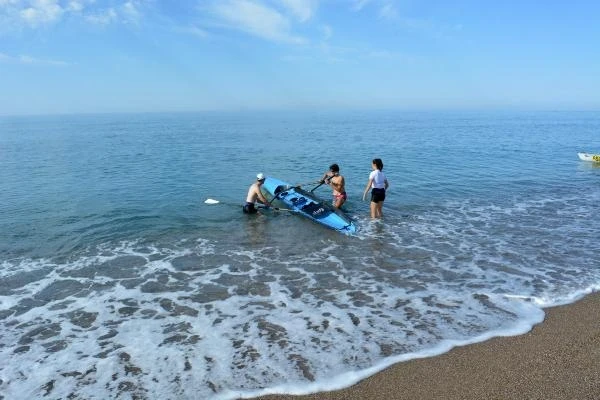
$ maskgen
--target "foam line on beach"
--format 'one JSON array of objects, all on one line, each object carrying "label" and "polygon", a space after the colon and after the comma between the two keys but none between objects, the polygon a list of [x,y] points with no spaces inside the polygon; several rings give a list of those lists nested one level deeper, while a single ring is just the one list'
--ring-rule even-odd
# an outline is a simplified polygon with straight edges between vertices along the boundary
[{"label": "foam line on beach", "polygon": [[314,393],[334,391],[349,387],[395,364],[412,360],[433,357],[446,353],[456,347],[466,346],[477,343],[483,342],[496,337],[504,337],[521,335],[530,331],[537,324],[544,320],[544,313],[540,308],[539,312],[532,313],[531,318],[527,320],[519,320],[517,324],[509,329],[487,332],[471,339],[462,341],[450,340],[444,340],[434,347],[421,351],[387,358],[376,365],[362,370],[346,372],[330,379],[326,382],[305,383],[300,385],[280,385],[260,390],[244,392],[240,391],[228,391],[218,395],[215,399],[226,400],[241,398],[254,398],[273,394],[290,395],[306,395]]}]

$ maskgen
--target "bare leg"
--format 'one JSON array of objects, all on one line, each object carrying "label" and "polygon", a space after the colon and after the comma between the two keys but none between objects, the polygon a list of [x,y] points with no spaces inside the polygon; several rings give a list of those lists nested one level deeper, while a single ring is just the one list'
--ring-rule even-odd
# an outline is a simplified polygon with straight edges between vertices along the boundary
[{"label": "bare leg", "polygon": [[340,198],[336,199],[335,199],[333,203],[334,207],[339,209],[344,204],[345,200],[346,199]]},{"label": "bare leg", "polygon": [[377,203],[378,209],[378,218],[381,218],[383,215],[383,210],[382,212],[383,205],[383,201],[381,201]]},{"label": "bare leg", "polygon": [[377,216],[377,203],[373,202],[371,202],[370,205],[370,212],[371,218],[376,218]]}]

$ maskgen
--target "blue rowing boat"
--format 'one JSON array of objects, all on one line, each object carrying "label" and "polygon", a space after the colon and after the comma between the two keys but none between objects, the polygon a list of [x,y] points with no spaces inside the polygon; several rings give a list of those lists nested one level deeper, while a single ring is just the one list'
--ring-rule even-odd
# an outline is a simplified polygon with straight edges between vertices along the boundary
[{"label": "blue rowing boat", "polygon": [[356,232],[356,226],[351,219],[338,209],[327,203],[321,200],[311,192],[306,191],[297,186],[294,186],[288,183],[272,177],[266,177],[265,181],[262,187],[276,199],[284,203],[290,209],[310,219],[327,227],[346,234],[351,234]]}]

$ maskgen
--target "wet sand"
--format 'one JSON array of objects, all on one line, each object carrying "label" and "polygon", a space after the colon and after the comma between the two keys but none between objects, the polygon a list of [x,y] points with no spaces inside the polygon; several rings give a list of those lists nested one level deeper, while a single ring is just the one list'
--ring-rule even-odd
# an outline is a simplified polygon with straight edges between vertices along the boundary
[{"label": "wet sand", "polygon": [[284,400],[422,399],[600,399],[600,292],[596,292],[573,304],[545,309],[546,318],[528,333],[520,336],[496,338],[480,343],[458,348],[439,356],[399,363],[346,389],[304,396],[274,395],[259,397],[263,400]]}]

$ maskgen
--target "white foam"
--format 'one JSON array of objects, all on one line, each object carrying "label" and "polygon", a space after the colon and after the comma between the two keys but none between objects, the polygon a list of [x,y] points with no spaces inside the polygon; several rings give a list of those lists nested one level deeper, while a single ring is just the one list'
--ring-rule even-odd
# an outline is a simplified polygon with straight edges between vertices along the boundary
[{"label": "white foam", "polygon": [[[577,256],[550,248],[543,240],[561,240],[561,222],[542,223],[525,215],[538,205],[526,202],[510,208],[459,203],[416,213],[410,220],[387,212],[384,221],[369,221],[354,238],[321,240],[301,249],[271,243],[251,248],[201,238],[182,240],[172,246],[142,244],[136,241],[102,245],[67,263],[56,264],[49,260],[20,260],[3,262],[2,278],[10,278],[21,272],[46,272],[0,299],[1,312],[22,305],[56,282],[74,280],[81,290],[1,320],[0,359],[9,359],[17,368],[0,367],[0,389],[10,397],[25,393],[31,398],[42,397],[44,385],[53,380],[52,397],[63,398],[74,392],[85,398],[116,397],[121,389],[158,398],[211,398],[228,399],[275,393],[303,394],[346,387],[396,362],[440,354],[451,348],[499,336],[522,334],[543,319],[542,307],[574,301],[585,293],[600,289],[600,273],[581,260],[594,260],[596,244],[582,237]],[[132,278],[115,279],[103,274],[80,274],[126,256],[144,260]],[[539,237],[526,244],[510,235],[512,218],[528,218]],[[43,338],[33,335],[31,342],[25,340],[35,329],[60,325],[60,334]],[[83,311],[96,317],[89,329],[67,315]],[[63,339],[66,349],[48,353],[47,345]],[[553,251],[573,264],[568,267],[553,261]],[[30,349],[14,353],[20,340]],[[39,365],[40,373],[30,374],[32,365]],[[173,261],[188,257],[190,261],[177,264]],[[217,292],[211,301],[210,289]]]},{"label": "white foam", "polygon": [[512,326],[494,331],[490,331],[467,340],[443,340],[434,346],[421,351],[408,353],[383,359],[375,365],[359,370],[343,372],[327,380],[309,383],[283,384],[277,386],[251,391],[227,391],[214,398],[226,400],[238,398],[250,398],[267,395],[277,394],[300,395],[307,395],[312,393],[339,390],[353,385],[364,379],[377,373],[395,364],[409,360],[432,357],[445,353],[456,347],[483,342],[495,337],[515,336],[529,332],[534,325],[543,321],[544,313],[539,309],[530,309],[528,313],[529,318],[520,320]]}]

